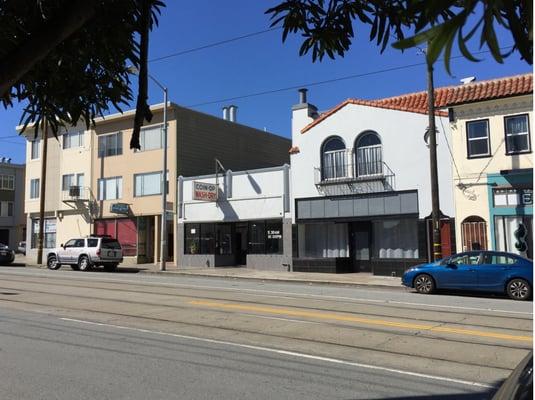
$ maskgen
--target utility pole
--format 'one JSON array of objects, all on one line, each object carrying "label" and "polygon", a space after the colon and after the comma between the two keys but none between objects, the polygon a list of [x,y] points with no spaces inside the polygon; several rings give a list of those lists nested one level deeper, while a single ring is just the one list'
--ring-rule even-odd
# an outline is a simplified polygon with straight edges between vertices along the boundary
[{"label": "utility pole", "polygon": [[428,61],[426,53],[427,77],[427,87],[428,109],[429,124],[428,128],[429,138],[430,160],[431,187],[432,199],[432,237],[433,241],[432,258],[435,261],[442,258],[440,227],[440,214],[439,193],[438,178],[437,155],[436,130],[435,117],[435,104],[433,74],[433,65]]},{"label": "utility pole", "polygon": [[42,164],[41,167],[40,190],[40,201],[39,224],[39,228],[37,260],[37,264],[41,266],[43,259],[44,226],[45,200],[46,174],[47,162],[47,153],[48,131],[48,124],[45,118],[43,118],[43,126],[42,130],[43,144],[43,148],[41,160]]}]

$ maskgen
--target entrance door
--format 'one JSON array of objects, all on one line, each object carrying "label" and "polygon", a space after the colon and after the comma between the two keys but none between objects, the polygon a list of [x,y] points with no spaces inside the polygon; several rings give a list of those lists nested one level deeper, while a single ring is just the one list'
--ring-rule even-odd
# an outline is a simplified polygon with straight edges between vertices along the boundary
[{"label": "entrance door", "polygon": [[351,240],[350,241],[350,251],[353,262],[353,268],[354,272],[371,272],[372,268],[371,267],[371,221],[364,221],[362,222],[355,222],[351,224],[350,231]]},{"label": "entrance door", "polygon": [[237,223],[235,227],[235,245],[236,265],[246,265],[248,244],[248,223]]},{"label": "entrance door", "polygon": [[2,244],[6,244],[4,245],[9,246],[9,230],[7,229],[0,229],[0,243]]}]

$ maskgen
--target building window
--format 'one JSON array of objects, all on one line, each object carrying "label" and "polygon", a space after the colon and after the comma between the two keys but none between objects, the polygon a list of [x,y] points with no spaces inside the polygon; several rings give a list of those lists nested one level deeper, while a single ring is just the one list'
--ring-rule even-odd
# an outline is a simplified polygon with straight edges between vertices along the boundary
[{"label": "building window", "polygon": [[469,216],[462,221],[461,226],[461,238],[463,247],[463,251],[482,250],[487,250],[487,227],[486,223],[484,219],[478,216]]},{"label": "building window", "polygon": [[374,242],[373,246],[374,258],[378,258],[383,259],[387,258],[402,259],[408,259],[419,258],[418,241],[418,228],[416,219],[386,219],[373,222],[373,232]]},{"label": "building window", "polygon": [[529,115],[526,114],[522,115],[504,117],[505,128],[506,154],[516,154],[530,151],[530,138],[528,116]]},{"label": "building window", "polygon": [[203,254],[200,250],[200,224],[185,224],[185,243],[184,254]]},{"label": "building window", "polygon": [[282,221],[267,221],[254,221],[249,223],[249,233],[248,254],[283,254],[283,244]]},{"label": "building window", "polygon": [[478,121],[470,121],[466,123],[467,131],[467,144],[468,158],[473,158],[490,156],[489,120],[480,120]]},{"label": "building window", "polygon": [[40,192],[40,181],[37,177],[37,179],[31,179],[30,184],[30,199],[35,199],[39,198]]},{"label": "building window", "polygon": [[374,131],[369,131],[360,135],[356,142],[356,152],[355,152],[357,171],[357,176],[362,177],[378,175],[382,175],[383,171],[382,152],[382,145],[379,137]]},{"label": "building window", "polygon": [[14,208],[14,204],[13,202],[3,201],[1,202],[0,203],[0,216],[3,217],[12,217],[13,215]]},{"label": "building window", "polygon": [[[157,195],[161,194],[161,188],[162,184],[161,179],[161,172],[153,172],[155,173],[137,174],[134,175],[134,194],[136,197],[152,195]],[[168,194],[169,190],[168,174],[167,172],[166,187],[166,191]]]},{"label": "building window", "polygon": [[140,148],[139,152],[163,148],[163,125],[154,126],[142,129],[140,133]]},{"label": "building window", "polygon": [[533,229],[533,216],[512,215],[507,216],[494,216],[494,226],[496,246],[496,251],[501,251],[515,253],[527,258],[532,259],[533,255],[532,243],[533,243],[532,235]]},{"label": "building window", "polygon": [[78,174],[67,174],[62,176],[62,190],[65,191],[69,191],[71,187],[75,186],[79,187],[83,187],[84,183],[84,176],[83,172]]},{"label": "building window", "polygon": [[0,189],[3,190],[14,190],[15,188],[15,176],[11,175],[0,175]]},{"label": "building window", "polygon": [[68,149],[72,148],[83,147],[84,143],[83,142],[83,135],[84,135],[83,131],[77,131],[73,132],[68,132],[63,135],[63,149]]},{"label": "building window", "polygon": [[39,139],[35,139],[31,141],[31,158],[32,160],[40,158],[39,157],[39,146],[40,142]]},{"label": "building window", "polygon": [[230,224],[217,224],[216,227],[216,254],[223,255],[229,255],[233,253],[232,248],[232,230]]},{"label": "building window", "polygon": [[341,138],[335,136],[326,140],[322,146],[321,154],[322,166],[322,179],[325,180],[347,177],[346,146]]},{"label": "building window", "polygon": [[349,257],[348,224],[344,223],[337,224],[331,223],[323,224],[310,224],[302,225],[303,229],[302,235],[299,236],[304,238],[304,248],[299,248],[299,256],[305,258],[326,258]]},{"label": "building window", "polygon": [[110,135],[99,136],[98,143],[98,153],[99,157],[105,157],[109,156],[122,155],[122,132],[118,132]]},{"label": "building window", "polygon": [[[43,247],[48,249],[56,247],[56,219],[44,219],[44,230]],[[39,232],[39,219],[33,219],[32,222],[31,248],[37,248]]]},{"label": "building window", "polygon": [[122,177],[113,177],[109,178],[98,179],[98,200],[113,200],[122,198]]}]

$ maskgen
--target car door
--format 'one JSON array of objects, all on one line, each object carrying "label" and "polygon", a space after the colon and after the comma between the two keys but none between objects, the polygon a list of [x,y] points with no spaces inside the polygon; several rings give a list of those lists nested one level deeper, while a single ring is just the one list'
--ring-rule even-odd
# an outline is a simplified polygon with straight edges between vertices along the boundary
[{"label": "car door", "polygon": [[479,266],[477,275],[478,277],[478,286],[481,290],[494,291],[503,291],[505,284],[505,282],[511,271],[515,266],[518,260],[510,255],[503,253],[489,252],[484,254],[484,262]]},{"label": "car door", "polygon": [[72,262],[72,250],[75,243],[75,239],[71,239],[64,244],[62,248],[61,246],[57,251],[58,262],[68,264]]},{"label": "car door", "polygon": [[72,248],[71,247],[70,255],[72,264],[73,263],[78,263],[79,256],[83,251],[85,247],[85,239],[76,239]]},{"label": "car door", "polygon": [[477,285],[477,267],[480,261],[480,253],[462,253],[453,256],[448,259],[435,274],[438,287],[440,288],[459,289],[474,289]]}]

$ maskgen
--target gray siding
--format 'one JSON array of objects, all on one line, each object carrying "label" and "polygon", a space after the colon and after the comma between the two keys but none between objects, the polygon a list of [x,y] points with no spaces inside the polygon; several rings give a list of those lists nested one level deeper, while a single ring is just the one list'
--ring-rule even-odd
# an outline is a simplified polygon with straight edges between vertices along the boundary
[{"label": "gray siding", "polygon": [[277,166],[289,163],[289,149],[291,145],[291,140],[276,135],[209,115],[178,107],[176,111],[178,135],[178,174],[185,176],[190,176],[206,174],[213,174],[215,168],[214,159],[218,158],[226,169],[239,170]]}]

